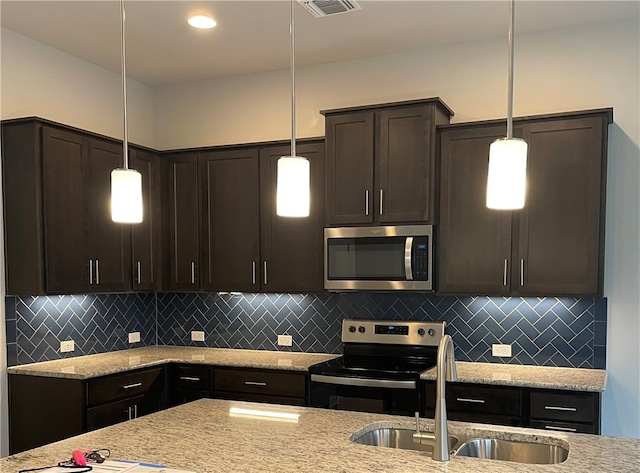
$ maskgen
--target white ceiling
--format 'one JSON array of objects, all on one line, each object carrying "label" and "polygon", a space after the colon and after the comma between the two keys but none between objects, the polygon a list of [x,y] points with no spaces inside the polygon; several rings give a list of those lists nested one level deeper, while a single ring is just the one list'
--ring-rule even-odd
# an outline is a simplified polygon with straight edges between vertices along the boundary
[{"label": "white ceiling", "polygon": [[[289,68],[289,1],[273,0],[189,1],[126,0],[126,20],[127,76],[151,86],[204,80],[217,77],[285,69]],[[296,67],[423,49],[449,44],[498,37],[506,38],[508,23],[508,5],[506,1],[357,0],[363,10],[316,19],[302,7],[296,4]],[[0,0],[0,20],[2,26],[107,69],[120,73],[120,1]],[[516,35],[530,32],[638,18],[640,1],[533,1],[521,0],[516,3]],[[214,17],[219,26],[211,30],[196,30],[187,25],[186,18],[195,13],[205,13]]]}]

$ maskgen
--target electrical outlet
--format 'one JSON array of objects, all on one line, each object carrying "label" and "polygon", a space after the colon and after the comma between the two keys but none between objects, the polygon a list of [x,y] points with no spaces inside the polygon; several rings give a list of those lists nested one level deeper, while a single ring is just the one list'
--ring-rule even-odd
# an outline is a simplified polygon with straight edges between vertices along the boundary
[{"label": "electrical outlet", "polygon": [[191,340],[194,341],[200,341],[204,342],[205,340],[205,335],[204,331],[192,331],[191,334]]},{"label": "electrical outlet", "polygon": [[64,341],[60,341],[60,352],[64,353],[69,352],[71,352],[75,350],[75,345],[73,340],[68,340]]},{"label": "electrical outlet", "polygon": [[512,355],[512,348],[510,344],[492,344],[492,355],[495,357],[511,357]]},{"label": "electrical outlet", "polygon": [[288,335],[278,335],[278,345],[281,346],[292,346],[292,336]]},{"label": "electrical outlet", "polygon": [[140,332],[133,332],[128,334],[128,339],[129,343],[133,343],[140,342]]}]

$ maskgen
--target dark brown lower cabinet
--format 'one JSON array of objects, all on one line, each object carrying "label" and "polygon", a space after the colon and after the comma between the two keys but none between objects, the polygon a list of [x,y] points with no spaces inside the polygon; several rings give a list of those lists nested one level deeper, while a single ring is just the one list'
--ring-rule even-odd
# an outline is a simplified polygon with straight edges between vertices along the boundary
[{"label": "dark brown lower cabinet", "polygon": [[170,385],[170,405],[178,405],[204,398],[210,398],[212,389],[213,368],[205,365],[199,365],[179,364],[170,366],[169,387]]},{"label": "dark brown lower cabinet", "polygon": [[306,389],[307,381],[305,373],[300,373],[270,370],[216,368],[214,372],[214,398],[294,405],[306,405]]},{"label": "dark brown lower cabinet", "polygon": [[[446,389],[447,415],[450,420],[535,428],[549,430],[596,434],[600,433],[601,396],[599,392],[584,392],[517,387],[460,383],[447,383]],[[423,387],[424,415],[433,418],[435,410],[436,394],[435,382],[425,382]]]}]

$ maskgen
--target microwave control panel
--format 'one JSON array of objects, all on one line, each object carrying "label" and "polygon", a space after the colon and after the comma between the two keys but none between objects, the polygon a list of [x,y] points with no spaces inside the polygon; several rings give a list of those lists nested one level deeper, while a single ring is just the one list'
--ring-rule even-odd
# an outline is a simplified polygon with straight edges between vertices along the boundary
[{"label": "microwave control panel", "polygon": [[429,262],[429,247],[428,236],[422,237],[414,237],[413,246],[413,258],[412,271],[414,280],[429,280],[428,270]]}]

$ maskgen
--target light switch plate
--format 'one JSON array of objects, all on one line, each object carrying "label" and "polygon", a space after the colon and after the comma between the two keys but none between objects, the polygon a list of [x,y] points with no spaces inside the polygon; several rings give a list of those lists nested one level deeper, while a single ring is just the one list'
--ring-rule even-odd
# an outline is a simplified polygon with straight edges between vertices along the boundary
[{"label": "light switch plate", "polygon": [[278,335],[278,345],[281,346],[292,346],[292,336],[288,335]]},{"label": "light switch plate", "polygon": [[128,339],[129,343],[133,343],[140,342],[140,332],[133,332],[128,334]]},{"label": "light switch plate", "polygon": [[194,341],[205,341],[205,335],[204,331],[192,331],[191,334],[191,340]]},{"label": "light switch plate", "polygon": [[66,340],[60,342],[60,352],[64,353],[69,352],[71,352],[75,350],[75,345],[73,340]]},{"label": "light switch plate", "polygon": [[512,355],[512,348],[510,344],[492,344],[492,355],[495,357],[511,357]]}]

